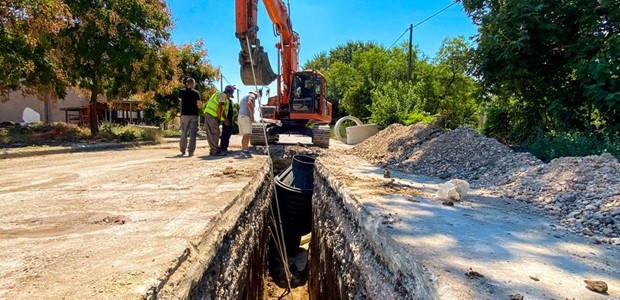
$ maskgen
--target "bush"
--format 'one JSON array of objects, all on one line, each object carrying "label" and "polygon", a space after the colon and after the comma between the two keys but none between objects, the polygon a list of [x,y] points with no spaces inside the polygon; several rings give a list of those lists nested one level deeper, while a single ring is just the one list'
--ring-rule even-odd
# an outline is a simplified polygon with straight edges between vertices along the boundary
[{"label": "bush", "polygon": [[142,128],[138,126],[132,125],[127,125],[123,126],[107,122],[105,122],[100,125],[100,131],[98,137],[100,139],[111,141],[131,142],[134,141],[160,141],[162,137],[159,130],[155,130],[148,128]]},{"label": "bush", "polygon": [[74,124],[69,124],[62,122],[57,122],[49,124],[41,123],[35,123],[24,125],[6,122],[0,125],[0,144],[27,144],[36,145],[61,142],[76,142],[90,139],[90,133],[89,129],[80,127]]},{"label": "bush", "polygon": [[538,133],[536,137],[525,143],[524,148],[528,151],[542,160],[546,162],[556,158],[570,156],[578,156],[599,155],[605,152],[610,153],[620,159],[620,139],[618,135],[612,136],[603,136],[592,134],[559,132],[561,133],[551,134]]},{"label": "bush", "polygon": [[429,113],[419,112],[411,112],[403,121],[404,125],[409,125],[417,123],[422,122],[426,124],[432,124],[433,122],[433,117],[428,114]]}]

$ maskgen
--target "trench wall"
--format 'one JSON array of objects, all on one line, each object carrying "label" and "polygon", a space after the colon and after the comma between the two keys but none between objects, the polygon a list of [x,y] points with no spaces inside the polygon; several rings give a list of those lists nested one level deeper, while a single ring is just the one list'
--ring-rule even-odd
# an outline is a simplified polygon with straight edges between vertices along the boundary
[{"label": "trench wall", "polygon": [[264,274],[267,264],[267,254],[269,237],[267,225],[269,206],[273,191],[271,180],[268,175],[272,166],[267,162],[238,196],[222,214],[212,229],[208,231],[203,240],[196,243],[189,251],[187,260],[180,266],[181,272],[175,272],[176,279],[168,284],[155,298],[170,299],[261,299],[264,292]]},{"label": "trench wall", "polygon": [[407,252],[395,248],[390,240],[384,238],[380,231],[379,220],[375,219],[347,190],[346,186],[337,180],[327,167],[322,165],[320,158],[315,165],[313,204],[313,228],[310,249],[310,264],[309,289],[310,299],[436,299],[436,293],[431,283],[428,273],[415,264],[413,259],[405,257]]},{"label": "trench wall", "polygon": [[267,257],[269,236],[268,229],[268,216],[269,206],[273,192],[273,186],[268,171],[260,178],[255,178],[261,182],[250,204],[241,215],[231,230],[227,232],[216,256],[206,270],[192,299],[262,299],[264,292],[264,278],[267,265]]}]

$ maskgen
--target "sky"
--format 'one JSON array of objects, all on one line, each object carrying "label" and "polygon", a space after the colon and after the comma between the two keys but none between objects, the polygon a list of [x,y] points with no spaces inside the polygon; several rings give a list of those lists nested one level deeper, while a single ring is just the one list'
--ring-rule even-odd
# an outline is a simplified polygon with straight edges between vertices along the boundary
[{"label": "sky", "polygon": [[[301,44],[299,62],[301,67],[316,55],[350,41],[373,41],[388,47],[394,43],[410,24],[416,24],[451,4],[454,0],[397,0],[375,1],[331,0],[290,0],[290,13],[294,31],[299,32]],[[225,78],[224,85],[233,84],[239,88],[242,96],[254,88],[242,85],[239,73],[238,55],[240,48],[239,40],[235,36],[235,0],[168,0],[174,24],[171,41],[181,44],[203,40],[208,53],[208,59],[212,65],[220,67]],[[476,33],[477,28],[466,15],[460,2],[424,23],[414,28],[413,43],[422,53],[430,57],[434,57],[444,39],[460,36],[470,37]],[[277,55],[275,45],[279,39],[274,36],[271,22],[261,1],[259,1],[258,36],[268,55],[275,71]],[[399,42],[407,41],[409,35],[405,34]],[[273,96],[276,89],[271,85]]]}]

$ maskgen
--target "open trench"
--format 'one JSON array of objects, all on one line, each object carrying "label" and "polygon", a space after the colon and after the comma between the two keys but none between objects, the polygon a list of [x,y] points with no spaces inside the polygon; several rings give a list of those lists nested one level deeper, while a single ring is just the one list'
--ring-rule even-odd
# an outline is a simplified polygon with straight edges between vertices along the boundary
[{"label": "open trench", "polygon": [[[335,193],[328,183],[329,179],[315,167],[314,174],[314,190],[312,198],[312,229],[309,250],[288,251],[299,254],[289,258],[293,276],[293,287],[303,286],[303,292],[294,292],[283,299],[412,299],[425,297],[411,295],[404,286],[416,283],[410,281],[410,277],[392,273],[375,249],[367,247],[367,237],[360,230],[359,220],[346,209],[342,198]],[[282,266],[271,238],[269,224],[273,224],[271,219],[269,206],[273,202],[274,192],[272,180],[267,171],[254,197],[234,225],[225,233],[221,243],[217,247],[201,278],[194,286],[190,299],[277,299],[286,286]],[[273,169],[276,175],[287,167],[291,162],[292,156],[299,152],[272,150]],[[307,155],[317,156],[315,152],[302,151]],[[274,284],[279,286],[278,291],[273,290]]]}]

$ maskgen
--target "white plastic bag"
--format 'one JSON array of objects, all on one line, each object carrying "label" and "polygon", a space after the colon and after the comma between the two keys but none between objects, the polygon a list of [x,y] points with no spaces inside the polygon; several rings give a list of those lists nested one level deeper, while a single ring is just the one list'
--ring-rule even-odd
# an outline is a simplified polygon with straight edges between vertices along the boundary
[{"label": "white plastic bag", "polygon": [[458,179],[454,179],[440,185],[436,193],[436,197],[443,199],[458,201],[462,200],[467,194],[470,188],[470,186],[468,182],[464,180]]}]

